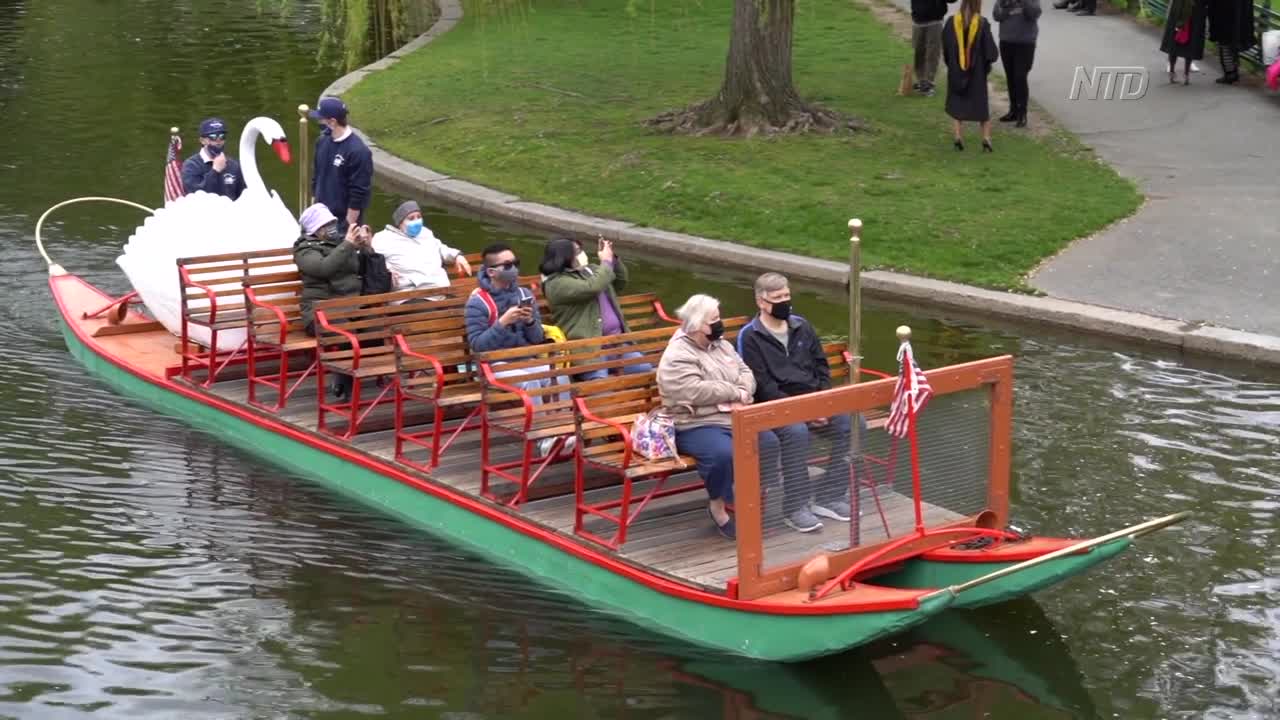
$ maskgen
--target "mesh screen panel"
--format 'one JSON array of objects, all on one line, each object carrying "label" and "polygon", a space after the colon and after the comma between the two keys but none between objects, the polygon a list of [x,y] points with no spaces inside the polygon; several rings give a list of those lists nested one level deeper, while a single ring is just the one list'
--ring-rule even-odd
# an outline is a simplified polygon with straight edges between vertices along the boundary
[{"label": "mesh screen panel", "polygon": [[[880,543],[915,531],[915,523],[909,438],[895,439],[884,430],[888,406],[855,415],[836,416],[818,424],[806,423],[772,427],[761,439],[762,533],[763,571],[808,559],[815,554]],[[924,524],[932,528],[976,514],[987,508],[990,454],[990,392],[986,387],[934,396],[917,418]],[[766,452],[776,446],[772,458]]]}]

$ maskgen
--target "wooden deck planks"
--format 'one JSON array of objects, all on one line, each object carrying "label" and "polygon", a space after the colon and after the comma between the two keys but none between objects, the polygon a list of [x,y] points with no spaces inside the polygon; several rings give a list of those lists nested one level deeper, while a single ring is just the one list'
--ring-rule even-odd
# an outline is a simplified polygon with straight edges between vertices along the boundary
[{"label": "wooden deck planks", "polygon": [[[727,581],[737,575],[736,545],[717,534],[707,514],[705,494],[690,492],[653,500],[628,530],[628,540],[616,555],[638,566],[721,593]],[[823,518],[823,529],[810,533],[799,533],[782,524],[779,499],[765,497],[764,562],[766,569],[804,560],[816,552],[848,547],[849,524]],[[519,514],[532,522],[597,549],[603,548],[574,535],[573,461],[551,464],[533,486],[531,499],[521,507]],[[479,431],[464,431],[450,447],[429,479],[479,498],[481,437]],[[369,427],[350,442],[354,448],[387,461],[394,459],[393,403],[387,402],[370,413],[362,427]],[[301,429],[315,432],[317,424],[315,384],[303,384],[276,417]],[[909,497],[883,489],[879,496],[894,537],[914,529],[914,510]],[[882,542],[886,535],[870,494],[864,490],[861,524],[861,544]],[[523,446],[513,438],[496,435],[490,455],[495,463],[518,460]],[[247,380],[239,379],[216,383],[209,392],[237,403],[247,404]],[[962,516],[925,503],[925,523],[931,525],[952,521]],[[621,496],[619,486],[608,486],[586,491],[587,500],[598,501]],[[586,529],[603,536],[611,536],[617,526],[599,518],[587,518]],[[633,485],[633,502],[637,503],[654,483],[646,480]],[[697,479],[692,471],[668,479],[668,486],[676,486]],[[494,491],[513,494],[516,485],[492,478]],[[411,428],[428,429],[427,417],[410,417]]]}]

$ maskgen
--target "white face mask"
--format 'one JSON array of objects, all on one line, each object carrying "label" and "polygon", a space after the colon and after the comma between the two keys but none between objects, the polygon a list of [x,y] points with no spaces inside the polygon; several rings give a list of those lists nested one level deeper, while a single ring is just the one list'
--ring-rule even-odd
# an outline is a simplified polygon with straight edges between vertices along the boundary
[{"label": "white face mask", "polygon": [[577,264],[577,268],[584,268],[588,266],[589,262],[589,257],[585,251],[580,251],[575,259]]}]

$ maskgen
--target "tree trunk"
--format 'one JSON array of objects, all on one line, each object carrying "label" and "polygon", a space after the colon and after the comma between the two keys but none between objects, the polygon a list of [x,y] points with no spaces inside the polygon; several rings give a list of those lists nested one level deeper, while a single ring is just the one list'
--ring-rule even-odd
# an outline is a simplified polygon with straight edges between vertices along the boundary
[{"label": "tree trunk", "polygon": [[844,127],[858,128],[857,122],[825,109],[804,103],[795,88],[792,75],[792,49],[795,8],[795,0],[736,0],[725,73],[720,90],[714,98],[687,109],[665,113],[649,121],[650,125],[669,132],[700,134],[709,133],[752,136],[758,133],[801,132],[816,130],[830,132]]}]

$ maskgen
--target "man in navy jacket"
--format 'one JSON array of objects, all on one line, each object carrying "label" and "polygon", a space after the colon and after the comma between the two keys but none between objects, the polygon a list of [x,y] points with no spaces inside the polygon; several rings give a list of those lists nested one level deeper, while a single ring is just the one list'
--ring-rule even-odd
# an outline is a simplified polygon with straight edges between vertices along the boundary
[{"label": "man in navy jacket", "polygon": [[339,220],[342,227],[354,224],[364,224],[364,212],[370,203],[373,171],[373,161],[370,149],[348,124],[348,107],[337,97],[323,97],[310,116],[325,127],[316,144],[311,189],[315,201],[326,205]]},{"label": "man in navy jacket", "polygon": [[246,187],[239,163],[223,151],[227,133],[225,124],[220,118],[208,118],[202,122],[199,129],[201,150],[184,161],[181,171],[181,177],[185,192],[189,194],[202,190],[209,193],[223,195],[235,201]]}]

